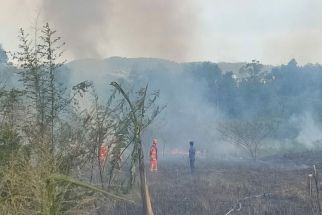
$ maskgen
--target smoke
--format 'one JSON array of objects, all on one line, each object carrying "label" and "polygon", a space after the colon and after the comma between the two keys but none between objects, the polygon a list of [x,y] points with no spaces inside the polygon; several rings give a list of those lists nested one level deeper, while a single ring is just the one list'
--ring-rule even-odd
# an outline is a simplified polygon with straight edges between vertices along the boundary
[{"label": "smoke", "polygon": [[307,112],[302,115],[298,117],[294,117],[290,120],[292,121],[296,124],[299,130],[299,133],[296,139],[299,143],[303,144],[307,149],[313,149],[319,145],[321,144],[322,138],[321,125],[318,124],[313,118],[311,113]]},{"label": "smoke", "polygon": [[[179,152],[186,153],[189,147],[189,141],[194,141],[197,151],[208,152],[227,153],[231,151],[231,147],[219,140],[217,129],[218,122],[225,116],[206,98],[208,87],[207,80],[198,78],[197,71],[193,69],[193,73],[187,69],[192,64],[180,64],[173,62],[154,59],[135,59],[116,58],[107,60],[108,64],[118,66],[119,70],[127,70],[128,74],[124,79],[130,86],[141,87],[149,82],[149,91],[160,90],[160,96],[157,102],[160,106],[166,105],[166,107],[156,119],[151,126],[149,126],[145,133],[144,142],[148,148],[153,138],[159,139],[159,146],[161,154],[169,155],[172,150],[178,150]],[[98,83],[102,79],[95,81]],[[198,65],[197,63],[192,65]]]},{"label": "smoke", "polygon": [[198,24],[196,15],[198,12],[197,7],[189,0],[183,4],[178,0],[165,1],[163,0],[150,1],[144,0],[138,0],[134,1],[130,0],[123,1],[117,0],[96,0],[92,1],[84,0],[44,0],[42,4],[44,19],[52,23],[62,36],[69,46],[68,48],[74,58],[95,57],[105,57],[106,55],[139,56],[158,57],[172,59],[183,60],[190,51],[191,42],[196,41],[195,36],[196,28]]},{"label": "smoke", "polygon": [[[301,64],[304,64],[308,62],[319,62],[321,58],[322,54],[322,40],[321,42],[322,31],[320,30],[309,29],[305,31],[293,31],[277,34],[273,34],[269,35],[263,46],[263,59],[269,59],[273,62],[287,62],[289,59],[294,58]],[[278,55],[275,53],[279,53]]]},{"label": "smoke", "polygon": [[1,30],[0,39],[6,49],[12,51],[17,50],[16,34],[19,27],[33,31],[34,21],[39,11],[41,20],[49,23],[58,30],[58,34],[67,42],[67,54],[69,59],[105,57],[114,55],[132,57],[155,57],[181,61],[215,60],[220,61],[250,61],[256,58],[264,63],[277,64],[285,63],[292,58],[296,58],[300,63],[319,62],[322,56],[321,45],[322,2],[318,0],[283,0],[260,1],[252,0],[239,1],[233,0],[188,0],[184,1],[174,0],[68,0],[12,0],[6,2],[5,7],[0,7],[0,22]]},{"label": "smoke", "polygon": [[75,58],[88,57],[99,57],[100,55],[98,47],[101,42],[106,40],[107,36],[105,32],[106,25],[108,24],[106,15],[109,10],[109,2],[104,0],[97,0],[93,1],[83,0],[44,0],[42,4],[44,19],[49,21],[58,30],[60,35],[63,35],[64,39],[68,44],[68,49],[73,53],[71,53]]},{"label": "smoke", "polygon": [[[181,71],[176,73],[168,74],[168,81],[162,80],[156,80],[151,82],[151,86],[161,88],[161,101],[168,105],[166,109],[161,115],[161,119],[156,121],[156,123],[162,123],[163,117],[165,122],[159,129],[157,135],[162,138],[165,143],[168,151],[169,150],[176,148],[182,151],[187,151],[189,141],[194,141],[197,149],[202,151],[206,150],[217,149],[218,141],[216,127],[219,120],[222,117],[220,111],[213,107],[204,97],[206,84],[195,80],[185,71]],[[164,89],[168,87],[168,91]]]}]

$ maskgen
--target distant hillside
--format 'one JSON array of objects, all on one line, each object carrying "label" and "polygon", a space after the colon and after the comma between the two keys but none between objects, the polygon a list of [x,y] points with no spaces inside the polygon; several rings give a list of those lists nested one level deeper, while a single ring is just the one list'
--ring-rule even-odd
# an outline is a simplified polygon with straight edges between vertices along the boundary
[{"label": "distant hillside", "polygon": [[149,71],[154,72],[152,71],[168,70],[172,70],[179,69],[179,64],[169,61],[160,59],[148,58],[130,58],[114,57],[103,59],[104,60],[90,59],[78,60],[67,63],[66,66],[71,74],[71,80],[76,83],[82,80],[91,80],[100,82],[104,80],[119,80],[125,78],[129,76],[131,72],[136,71],[140,71],[144,72]]},{"label": "distant hillside", "polygon": [[[102,60],[94,59],[88,59],[78,60],[70,62],[66,65],[71,71],[75,76],[76,79],[84,77],[87,79],[93,78],[93,73],[95,73],[95,79],[108,78],[122,78],[126,77],[133,71],[148,71],[152,72],[164,70],[171,71],[181,71],[183,65],[192,64],[200,64],[206,62],[197,62],[179,63],[172,61],[156,58],[135,58],[115,57],[111,57]],[[228,62],[218,62],[220,63],[208,62],[211,64],[216,64],[223,73],[229,72],[233,72],[234,74],[238,74],[240,68],[246,64],[245,62],[230,63]],[[268,65],[264,65],[263,70],[270,71],[274,66]]]}]

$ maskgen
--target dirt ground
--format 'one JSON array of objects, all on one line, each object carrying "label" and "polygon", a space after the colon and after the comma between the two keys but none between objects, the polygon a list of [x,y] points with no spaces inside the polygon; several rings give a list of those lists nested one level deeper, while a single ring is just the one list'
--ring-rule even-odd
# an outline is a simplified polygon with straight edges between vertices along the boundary
[{"label": "dirt ground", "polygon": [[[316,214],[317,207],[316,202],[315,191],[310,198],[308,186],[308,176],[312,171],[311,164],[315,163],[319,165],[319,157],[322,161],[322,154],[314,154],[297,155],[295,154],[278,157],[267,158],[261,161],[256,162],[244,161],[212,161],[200,160],[196,162],[196,172],[191,176],[188,164],[183,158],[177,161],[159,161],[159,169],[157,173],[152,173],[148,172],[147,178],[153,203],[154,211],[156,215],[179,215],[218,214],[222,215],[229,214],[242,214],[253,215],[258,214],[295,215]],[[123,215],[124,214],[141,214],[141,204],[134,205],[122,203],[116,203],[113,207],[109,209],[107,214]]]}]

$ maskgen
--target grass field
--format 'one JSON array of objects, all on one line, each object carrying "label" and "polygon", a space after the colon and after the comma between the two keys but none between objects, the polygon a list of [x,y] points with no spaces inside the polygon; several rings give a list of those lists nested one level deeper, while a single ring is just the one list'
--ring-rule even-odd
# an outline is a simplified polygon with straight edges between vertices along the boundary
[{"label": "grass field", "polygon": [[[301,154],[293,154],[277,157],[270,157],[256,163],[244,160],[238,161],[213,161],[199,160],[196,164],[196,171],[194,175],[190,174],[188,163],[182,159],[177,161],[160,161],[159,166],[159,170],[156,174],[148,172],[147,176],[155,214],[177,215],[218,214],[245,214],[249,215],[262,214],[295,215],[316,214],[317,206],[315,200],[314,192],[310,198],[308,188],[308,174],[312,172],[311,164],[318,164],[322,159],[322,153],[303,153]],[[134,205],[122,203],[118,203],[106,210],[107,214],[141,214],[141,209],[140,204]]]}]

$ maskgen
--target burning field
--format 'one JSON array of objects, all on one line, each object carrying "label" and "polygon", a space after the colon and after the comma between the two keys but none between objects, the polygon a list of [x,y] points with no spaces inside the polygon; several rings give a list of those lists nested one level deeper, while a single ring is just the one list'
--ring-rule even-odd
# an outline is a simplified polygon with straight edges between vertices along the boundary
[{"label": "burning field", "polygon": [[[148,173],[147,177],[155,214],[179,215],[184,214],[188,215],[205,214],[219,214],[223,215],[234,214],[275,214],[292,215],[317,214],[318,206],[316,203],[316,194],[313,186],[310,195],[308,176],[312,171],[312,158],[322,158],[322,153],[304,153],[300,154],[292,154],[284,156],[264,159],[265,161],[252,162],[240,160],[241,161],[218,161],[206,162],[206,160],[199,160],[196,164],[196,171],[194,175],[191,175],[188,163],[183,160],[177,161],[160,161],[158,173]],[[106,211],[110,214],[141,214],[141,204],[134,205],[118,203]],[[301,166],[297,161],[303,162]],[[315,160],[316,163],[322,160]]]}]

